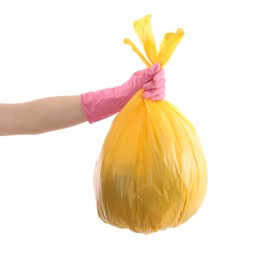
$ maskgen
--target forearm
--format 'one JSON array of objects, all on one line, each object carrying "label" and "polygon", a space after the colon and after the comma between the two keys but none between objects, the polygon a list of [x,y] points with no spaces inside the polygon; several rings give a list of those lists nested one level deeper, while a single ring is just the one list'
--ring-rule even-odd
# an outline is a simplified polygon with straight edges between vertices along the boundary
[{"label": "forearm", "polygon": [[81,101],[79,95],[75,96],[51,97],[36,100],[24,103],[16,104],[0,104],[0,135],[7,135],[30,134],[37,134],[69,127],[82,123],[86,121],[86,117],[82,111]]},{"label": "forearm", "polygon": [[158,63],[148,68],[134,73],[129,80],[120,86],[85,93],[81,95],[71,96],[52,97],[40,99],[24,103],[16,104],[0,104],[0,135],[37,134],[65,128],[70,127],[88,121],[91,123],[104,119],[119,112],[138,90],[144,88],[143,97],[148,98],[154,101],[163,99],[165,95],[165,83],[164,72]]}]

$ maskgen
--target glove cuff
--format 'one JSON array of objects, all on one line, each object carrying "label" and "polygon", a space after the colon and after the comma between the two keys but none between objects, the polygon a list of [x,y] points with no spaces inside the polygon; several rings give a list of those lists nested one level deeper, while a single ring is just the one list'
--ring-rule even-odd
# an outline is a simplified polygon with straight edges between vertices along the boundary
[{"label": "glove cuff", "polygon": [[125,88],[121,86],[122,87],[117,87],[105,89],[97,91],[89,92],[81,95],[81,103],[83,112],[89,123],[93,123],[106,118],[115,114],[119,112],[132,97],[134,93],[129,91]]}]

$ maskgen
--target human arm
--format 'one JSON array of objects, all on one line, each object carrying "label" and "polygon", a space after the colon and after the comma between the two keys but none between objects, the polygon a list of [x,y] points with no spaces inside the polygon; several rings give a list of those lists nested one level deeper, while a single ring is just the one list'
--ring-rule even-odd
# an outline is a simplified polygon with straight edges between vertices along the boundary
[{"label": "human arm", "polygon": [[160,69],[159,63],[150,68],[139,71],[133,74],[129,80],[120,86],[85,93],[81,95],[71,96],[50,97],[17,104],[0,104],[0,135],[38,134],[69,127],[88,121],[91,123],[104,119],[120,111],[130,99],[140,88],[144,88],[144,92],[143,97],[153,100],[160,100],[164,98],[165,94],[165,84],[164,71]]},{"label": "human arm", "polygon": [[65,96],[51,97],[35,100],[29,102],[14,104],[0,104],[0,135],[36,134],[52,131],[69,127],[85,122],[87,120],[82,110],[80,99],[80,95],[73,96]]}]

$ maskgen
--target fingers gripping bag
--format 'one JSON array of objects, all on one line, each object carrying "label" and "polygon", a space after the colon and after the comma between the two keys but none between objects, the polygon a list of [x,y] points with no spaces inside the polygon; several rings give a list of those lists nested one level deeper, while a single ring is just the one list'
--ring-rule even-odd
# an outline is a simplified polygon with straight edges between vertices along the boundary
[{"label": "fingers gripping bag", "polygon": [[[147,234],[171,227],[175,227],[185,222],[198,211],[206,194],[207,182],[207,169],[204,154],[197,134],[193,126],[175,106],[167,101],[152,101],[141,97],[144,90],[140,89],[119,113],[115,118],[104,141],[100,155],[95,167],[94,184],[98,215],[103,221],[116,227],[129,229],[135,232]],[[133,23],[136,32],[144,48],[147,59],[129,39],[124,39],[124,43],[129,44],[148,67],[156,63],[160,63],[162,67],[166,64],[174,50],[184,35],[183,29],[179,29],[174,33],[166,33],[157,52],[155,43],[150,23],[151,15],[148,15]]]}]

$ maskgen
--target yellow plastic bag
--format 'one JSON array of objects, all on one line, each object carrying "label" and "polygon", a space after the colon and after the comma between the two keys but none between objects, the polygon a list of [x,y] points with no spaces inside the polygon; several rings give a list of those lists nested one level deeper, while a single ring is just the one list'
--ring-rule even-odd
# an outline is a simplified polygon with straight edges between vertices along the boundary
[{"label": "yellow plastic bag", "polygon": [[[115,118],[105,140],[95,169],[94,182],[98,213],[99,217],[105,222],[120,228],[127,228],[133,231],[146,234],[170,227],[174,227],[187,221],[199,208],[205,196],[207,183],[207,174],[206,163],[199,139],[193,126],[175,106],[165,100],[154,102],[141,97],[143,90],[140,90],[129,102]],[[176,33],[167,33],[160,46],[159,52],[157,52],[155,43],[150,25],[151,16],[149,15],[133,23],[134,27],[142,43],[149,61],[143,55],[129,39],[124,39],[125,43],[130,44],[134,51],[140,56],[147,66],[158,62],[164,67],[184,33],[180,28]]]}]

